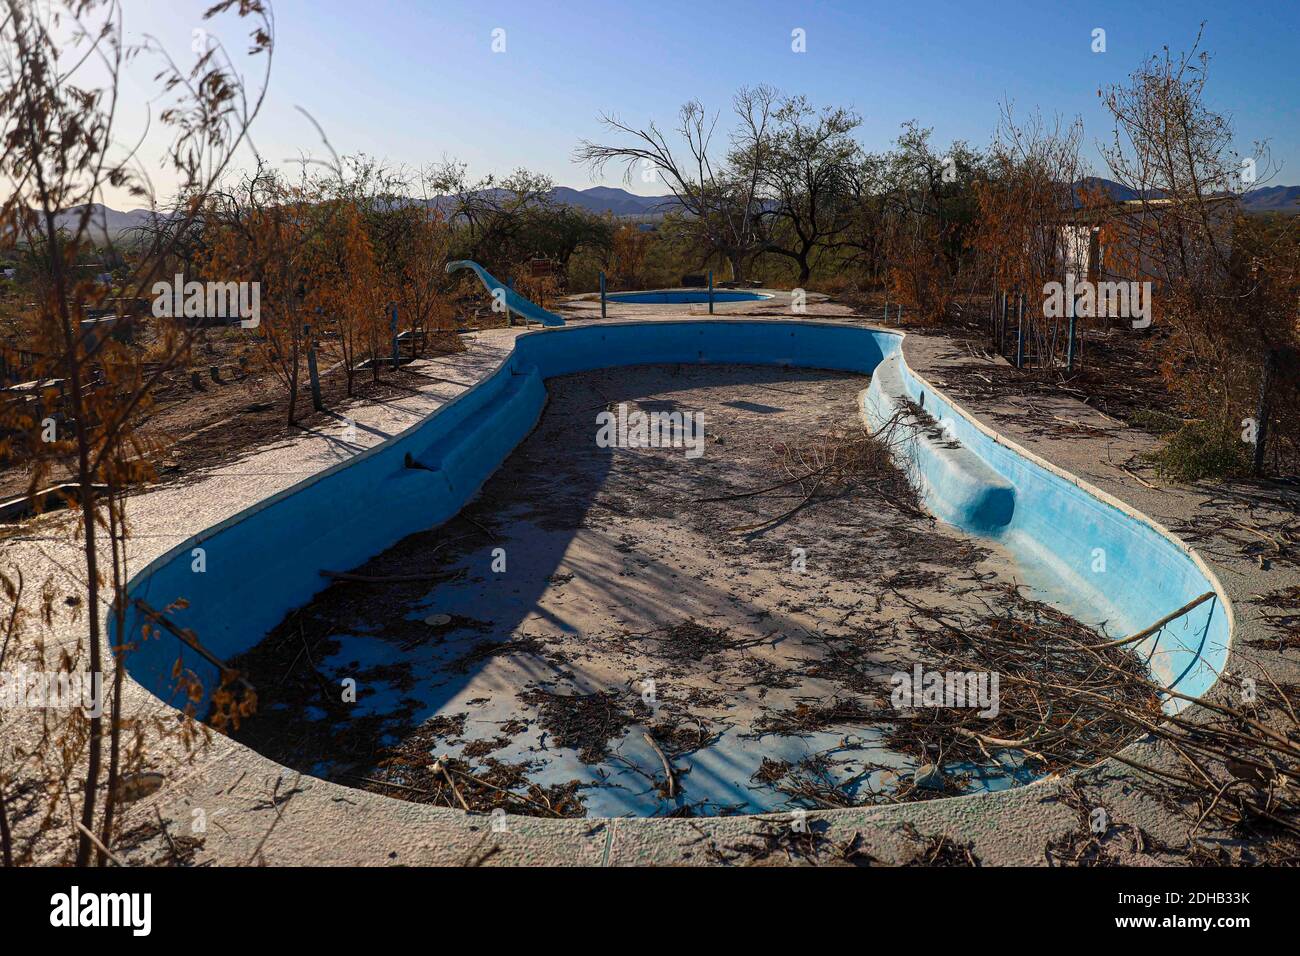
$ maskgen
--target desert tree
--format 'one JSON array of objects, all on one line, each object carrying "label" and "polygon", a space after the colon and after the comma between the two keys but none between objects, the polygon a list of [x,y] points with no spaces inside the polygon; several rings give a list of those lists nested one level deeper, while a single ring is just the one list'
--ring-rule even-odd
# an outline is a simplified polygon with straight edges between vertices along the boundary
[{"label": "desert tree", "polygon": [[768,134],[780,95],[770,86],[743,87],[732,100],[736,125],[729,138],[733,153],[738,150],[746,154],[746,163],[736,167],[726,157],[716,158],[714,138],[720,114],[710,114],[697,99],[681,106],[673,133],[682,145],[675,149],[669,135],[653,121],[639,129],[608,113],[601,117],[602,125],[622,142],[603,144],[581,140],[574,157],[598,176],[611,162],[623,164],[625,181],[630,183],[635,173],[647,181],[661,181],[672,194],[676,223],[690,234],[705,254],[718,255],[728,261],[733,281],[744,281],[749,263],[764,245],[757,218],[762,204],[761,190],[768,160],[765,149],[770,140]]},{"label": "desert tree", "polygon": [[844,195],[844,227],[837,235],[834,247],[842,262],[870,284],[878,284],[882,281],[885,267],[885,228],[886,212],[885,181],[885,157],[877,153],[861,151],[855,161],[845,169]]},{"label": "desert tree", "polygon": [[1068,350],[1067,334],[1061,334],[1067,316],[1050,314],[1044,305],[1046,283],[1065,280],[1065,271],[1076,272],[1077,281],[1088,277],[1082,270],[1092,225],[1084,211],[1099,208],[1103,198],[1088,190],[1080,154],[1082,121],[1065,122],[1059,116],[1049,121],[1038,112],[1018,121],[1010,104],[1003,104],[998,128],[986,158],[985,174],[973,185],[979,212],[972,243],[980,259],[980,273],[994,291],[1024,295],[1026,331],[1041,364],[1056,364]]},{"label": "desert tree", "polygon": [[1295,286],[1296,221],[1294,217],[1272,231],[1242,219],[1239,199],[1275,174],[1266,140],[1253,143],[1249,155],[1239,154],[1232,119],[1212,107],[1207,98],[1211,61],[1199,31],[1189,51],[1177,55],[1167,49],[1146,59],[1125,82],[1103,91],[1103,101],[1113,119],[1113,132],[1103,154],[1111,175],[1132,197],[1118,208],[1108,224],[1116,268],[1154,284],[1156,321],[1173,333],[1163,345],[1168,383],[1182,394],[1202,440],[1226,452],[1223,459],[1240,459],[1244,444],[1254,446],[1253,470],[1261,471],[1269,432],[1295,445],[1297,313]]},{"label": "desert tree", "polygon": [[616,285],[623,288],[638,288],[643,280],[651,237],[649,233],[630,223],[621,225],[614,231],[605,264]]},{"label": "desert tree", "polygon": [[[735,169],[756,169],[762,197],[756,214],[764,235],[763,251],[789,259],[797,265],[799,287],[808,284],[817,253],[835,247],[850,225],[855,174],[861,169],[862,149],[852,136],[862,121],[853,111],[835,106],[817,110],[801,95],[780,100],[767,127],[756,138],[742,138],[732,151],[731,162]],[[746,126],[747,133],[757,133],[753,126]]]},{"label": "desert tree", "polygon": [[311,322],[311,307],[307,300],[311,274],[321,239],[320,210],[311,177],[301,174],[293,179],[261,160],[253,170],[240,174],[236,181],[209,192],[203,214],[204,252],[199,265],[204,273],[236,281],[256,283],[259,290],[260,320],[253,332],[261,346],[263,362],[287,392],[287,424],[295,424],[306,345],[306,328]]},{"label": "desert tree", "polygon": [[892,297],[917,309],[926,320],[940,320],[953,302],[970,247],[977,213],[973,184],[982,173],[983,155],[963,142],[953,142],[946,151],[939,151],[931,142],[932,131],[908,121],[893,148],[882,159],[880,168],[881,210],[881,241],[887,262],[887,273]]},{"label": "desert tree", "polygon": [[[54,661],[64,672],[80,666],[111,685],[109,714],[73,710],[52,730],[48,713],[26,772],[36,774],[48,800],[40,831],[66,808],[78,865],[104,859],[113,842],[123,781],[142,758],[140,746],[123,747],[129,722],[122,713],[123,663],[133,644],[125,633],[129,493],[151,477],[151,442],[137,430],[157,385],[185,357],[192,336],[187,329],[165,329],[148,365],[139,352],[82,324],[85,308],[102,304],[109,289],[77,267],[103,241],[93,218],[113,189],[161,210],[160,202],[136,152],[119,144],[115,135],[124,64],[135,55],[157,55],[164,107],[156,119],[172,135],[163,162],[175,179],[177,199],[164,213],[172,227],[120,259],[122,300],[146,300],[212,187],[227,170],[261,104],[266,79],[250,94],[221,43],[211,44],[189,66],[179,66],[152,38],[132,47],[124,42],[121,8],[112,0],[6,0],[0,11],[0,175],[8,194],[0,206],[0,234],[25,256],[34,300],[25,319],[35,376],[51,386],[0,407],[4,434],[0,454],[29,467],[31,496],[38,508],[50,502],[37,493],[50,475],[68,474],[69,520],[54,525],[76,536],[83,564],[71,571],[77,593],[54,593],[64,585],[41,584],[39,614],[26,616],[21,606],[28,597],[20,574],[6,575],[4,597],[12,604],[4,640],[10,663],[26,648],[43,665],[57,605],[69,607],[86,635],[76,648],[63,648]],[[206,12],[208,21],[232,11],[251,25],[249,54],[270,66],[273,26],[270,11],[258,0],[223,0]],[[7,863],[14,855],[4,792],[0,791],[0,829]],[[116,626],[109,671],[104,658],[106,610]],[[137,330],[142,317],[135,313],[116,318],[122,338]]]},{"label": "desert tree", "polygon": [[382,201],[369,203],[368,218],[381,270],[399,308],[401,320],[406,327],[423,332],[448,329],[453,318],[445,267],[450,252],[451,230],[445,212],[438,208],[427,193],[417,197],[414,190],[425,188],[422,180],[399,170],[388,175],[383,191],[379,191]]},{"label": "desert tree", "polygon": [[419,185],[428,205],[440,212],[455,231],[455,249],[459,257],[473,259],[489,269],[505,272],[519,257],[517,239],[526,226],[526,214],[531,210],[550,204],[555,182],[549,177],[521,168],[501,177],[490,174],[475,180],[470,178],[467,165],[452,158],[423,168],[419,177]]}]

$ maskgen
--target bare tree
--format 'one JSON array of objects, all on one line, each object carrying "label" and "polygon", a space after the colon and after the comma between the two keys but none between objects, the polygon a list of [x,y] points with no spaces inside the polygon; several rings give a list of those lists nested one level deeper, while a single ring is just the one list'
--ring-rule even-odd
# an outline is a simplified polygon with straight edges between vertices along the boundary
[{"label": "bare tree", "polygon": [[[211,46],[188,68],[178,67],[152,39],[132,50],[124,45],[120,7],[112,0],[49,1],[5,0],[0,20],[0,177],[11,191],[0,207],[0,231],[27,255],[34,293],[30,330],[36,375],[61,382],[41,395],[37,408],[60,407],[61,415],[42,418],[21,402],[0,407],[4,429],[21,437],[0,450],[31,464],[33,496],[46,476],[61,469],[72,475],[76,530],[85,565],[77,573],[85,592],[66,598],[84,614],[88,634],[83,647],[91,677],[104,674],[102,612],[110,607],[120,635],[125,620],[128,524],[124,504],[128,491],[149,477],[148,444],[135,429],[157,383],[187,354],[193,331],[164,331],[152,364],[106,335],[88,334],[81,320],[85,306],[102,304],[108,291],[76,268],[99,240],[92,216],[110,188],[125,190],[156,208],[159,203],[133,152],[120,152],[113,134],[124,61],[141,50],[163,57],[159,78],[170,101],[158,118],[175,133],[166,158],[180,185],[167,236],[132,254],[123,299],[144,299],[193,223],[195,211],[226,169],[259,108],[266,78],[251,100],[221,44]],[[108,723],[107,777],[104,768],[105,718],[73,711],[59,739],[43,738],[44,748],[33,757],[61,776],[61,785],[51,786],[52,801],[71,804],[70,783],[83,772],[76,836],[76,863],[86,865],[112,843],[123,763],[140,755],[123,753],[121,699],[124,660],[131,643],[113,646],[112,700]],[[270,13],[259,0],[222,0],[207,12],[209,19],[233,9],[252,22],[251,55],[262,55],[269,72],[273,27]],[[92,62],[107,79],[85,87],[78,76]],[[21,585],[5,589],[16,610],[23,596]],[[95,838],[100,787],[107,784],[105,802]],[[140,321],[135,315],[118,318],[124,331]],[[9,830],[0,803],[0,830]]]},{"label": "bare tree", "polygon": [[466,164],[445,158],[441,163],[423,169],[420,178],[421,190],[453,226],[461,228],[467,243],[463,251],[465,255],[491,269],[504,270],[517,255],[516,240],[525,227],[525,215],[528,211],[550,204],[554,183],[551,178],[520,168],[503,177],[488,175],[477,180],[470,180]]},{"label": "bare tree", "polygon": [[628,140],[622,144],[602,145],[583,139],[575,153],[575,159],[587,165],[598,176],[610,162],[623,163],[627,183],[636,171],[649,181],[656,177],[668,187],[685,218],[684,226],[708,253],[721,255],[729,263],[733,281],[743,281],[749,261],[764,247],[757,218],[762,206],[760,193],[767,164],[768,129],[779,97],[775,90],[767,86],[741,88],[732,101],[739,125],[731,138],[733,150],[745,151],[745,143],[753,146],[742,168],[714,160],[711,151],[719,114],[710,115],[699,101],[693,100],[680,107],[675,133],[685,146],[685,156],[675,152],[668,136],[652,121],[646,128],[636,128],[607,113],[601,117],[603,126]]},{"label": "bare tree", "polygon": [[1083,213],[1076,210],[1076,200],[1094,201],[1080,189],[1084,169],[1078,152],[1083,126],[1078,120],[1065,124],[1059,117],[1049,123],[1037,111],[1024,121],[1017,121],[1010,105],[1004,103],[998,129],[988,156],[986,174],[974,185],[980,211],[973,243],[981,258],[982,276],[995,290],[1018,291],[1026,296],[1025,331],[1041,364],[1056,364],[1068,351],[1067,333],[1063,333],[1064,313],[1049,315],[1043,305],[1043,290],[1048,282],[1064,280],[1063,271],[1077,269],[1087,252],[1092,223],[1074,224]]},{"label": "bare tree", "polygon": [[1254,469],[1262,470],[1265,440],[1270,433],[1297,441],[1295,403],[1272,402],[1269,397],[1286,380],[1293,384],[1300,378],[1296,365],[1295,218],[1268,232],[1243,221],[1239,202],[1244,193],[1267,182],[1274,172],[1266,142],[1254,142],[1249,156],[1238,154],[1231,120],[1206,102],[1211,56],[1201,49],[1203,26],[1189,52],[1175,55],[1166,50],[1147,59],[1124,83],[1106,91],[1103,99],[1114,120],[1114,132],[1104,155],[1112,176],[1131,192],[1132,199],[1115,208],[1110,225],[1117,259],[1130,276],[1154,281],[1155,319],[1172,328],[1169,382],[1183,393],[1210,445],[1224,451],[1224,461],[1245,457],[1238,434],[1243,420],[1257,418]]}]

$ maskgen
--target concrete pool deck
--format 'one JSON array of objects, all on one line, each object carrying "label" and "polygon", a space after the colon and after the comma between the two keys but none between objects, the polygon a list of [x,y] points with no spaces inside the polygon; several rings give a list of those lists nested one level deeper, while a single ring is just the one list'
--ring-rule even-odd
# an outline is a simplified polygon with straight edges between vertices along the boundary
[{"label": "concrete pool deck", "polygon": [[[743,862],[767,857],[785,863],[787,855],[772,833],[790,831],[789,815],[695,819],[548,820],[507,816],[496,833],[491,818],[390,799],[296,774],[221,736],[191,759],[159,750],[153,765],[167,780],[156,794],[127,808],[124,829],[151,820],[156,806],[174,833],[188,834],[197,808],[210,820],[197,859],[220,864],[247,863],[278,819],[260,854],[277,865],[370,864],[459,864],[479,860],[494,864],[645,864]],[[1157,842],[1176,846],[1186,835],[1180,820],[1168,813],[1139,775],[1113,760],[1066,779],[1048,780],[1006,793],[886,807],[810,812],[806,821],[816,837],[810,855],[833,862],[851,845],[885,862],[906,860],[918,850],[917,838],[940,834],[966,844],[987,864],[1043,864],[1045,842],[1079,827],[1078,811],[1066,801],[1074,781],[1086,787],[1092,804],[1106,806],[1113,822],[1139,828],[1156,839],[1142,849],[1116,851],[1131,862],[1179,861],[1178,854],[1160,855]],[[477,333],[467,353],[419,362],[408,369],[422,383],[407,399],[346,409],[356,436],[318,431],[258,451],[182,485],[166,486],[132,499],[132,567],[138,569],[185,538],[407,427],[497,368],[520,329]],[[1016,421],[1022,410],[1007,402],[962,402],[971,414],[1048,460],[1173,528],[1230,507],[1201,490],[1146,488],[1120,467],[1129,455],[1154,443],[1146,435],[1117,427],[1080,402],[1052,401],[1050,414],[1082,425],[1074,437],[1042,435]],[[1267,571],[1240,543],[1214,533],[1197,547],[1236,603],[1237,621],[1229,672],[1266,673],[1279,683],[1297,683],[1296,655],[1253,646],[1272,637],[1249,600],[1259,593],[1300,584],[1295,564],[1274,561]],[[31,580],[77,567],[77,552],[49,528],[47,517],[5,540],[5,561],[21,565]],[[940,387],[951,364],[980,362],[945,339],[912,334],[903,345],[910,365]],[[132,681],[126,699],[130,711],[166,716],[170,711]],[[682,317],[681,310],[622,305],[610,318]],[[0,739],[19,743],[30,730],[18,712],[4,712]],[[1139,743],[1125,753],[1158,767],[1166,759],[1149,744]],[[771,315],[781,307],[771,302],[728,304],[740,313]],[[82,635],[69,614],[57,617],[58,635],[71,644]],[[809,304],[808,316],[847,315],[847,308]],[[127,857],[144,861],[161,841],[161,835]],[[1256,510],[1253,519],[1266,525],[1270,518]]]}]

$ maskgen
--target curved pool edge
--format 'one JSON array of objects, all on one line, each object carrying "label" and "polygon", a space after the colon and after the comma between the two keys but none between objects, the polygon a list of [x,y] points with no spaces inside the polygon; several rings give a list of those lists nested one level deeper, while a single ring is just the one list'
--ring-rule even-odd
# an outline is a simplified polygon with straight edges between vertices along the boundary
[{"label": "curved pool edge", "polygon": [[[1138,632],[1205,592],[1185,585],[1181,597],[1170,599],[1154,588],[1144,592],[1152,598],[1135,608],[1118,603],[1108,595],[1109,580],[1091,581],[1080,565],[1093,560],[1098,539],[1077,550],[1074,568],[1059,559],[1056,545],[1064,531],[1062,524],[1023,522],[1038,534],[1029,533],[1016,521],[1026,508],[1017,500],[1011,520],[1001,520],[1005,504],[988,502],[1001,489],[993,483],[1012,486],[1016,499],[1025,491],[1000,468],[989,468],[991,455],[975,453],[978,463],[973,467],[952,460],[961,458],[973,435],[1024,460],[1129,521],[1138,523],[1174,547],[1217,598],[1204,607],[1205,627],[1198,624],[1203,612],[1197,609],[1167,628],[1182,627],[1188,641],[1173,650],[1158,651],[1163,629],[1134,647],[1138,653],[1148,649],[1153,671],[1167,689],[1190,696],[1204,696],[1226,668],[1236,625],[1234,607],[1221,580],[1197,551],[1153,518],[1115,496],[1022,446],[978,418],[911,367],[904,347],[882,364],[883,368],[896,358],[904,380],[904,396],[920,403],[941,427],[950,422],[939,441],[918,427],[909,439],[918,457],[905,465],[920,487],[928,509],[957,528],[1004,543],[1028,573],[1038,562],[1052,570],[1036,578],[1027,573],[1027,583],[1079,618],[1095,625],[1101,616],[1092,617],[1091,609],[1103,608],[1114,638]],[[876,374],[861,400],[862,418],[878,428],[897,408],[897,395],[881,394],[888,375]],[[1206,653],[1216,606],[1222,610],[1223,627],[1213,629],[1222,655]],[[1126,577],[1123,561],[1117,576],[1130,581],[1141,578],[1142,568],[1129,568],[1134,577]],[[1166,702],[1169,710],[1180,710],[1187,702],[1172,697]],[[992,471],[992,479],[982,481],[972,470]],[[1194,673],[1197,663],[1208,664],[1210,670]],[[945,447],[950,438],[962,446],[956,450]],[[1102,575],[1112,573],[1103,561]]]},{"label": "curved pool edge", "polygon": [[[420,435],[435,420],[451,421],[452,426],[474,424],[466,420],[495,397],[527,403],[535,399],[543,377],[537,370],[516,367],[523,342],[547,338],[556,338],[590,330],[587,334],[606,333],[618,328],[659,329],[675,325],[690,329],[706,325],[830,328],[893,338],[901,364],[916,388],[923,388],[943,401],[952,412],[988,439],[1120,513],[1127,519],[1145,525],[1189,559],[1218,595],[1226,620],[1225,665],[1235,624],[1232,604],[1217,576],[1195,550],[1148,516],[1108,493],[1044,459],[994,430],[949,398],[908,365],[903,347],[905,336],[899,332],[854,324],[802,320],[712,317],[707,319],[635,320],[575,326],[565,329],[523,333],[516,337],[509,353],[501,358],[496,367],[476,383],[446,402],[435,411],[379,444],[314,474],[189,537],[149,563],[132,577],[127,592],[133,597],[148,593],[148,586],[160,571],[179,564],[188,565],[191,549],[218,539],[225,534],[248,524],[256,516],[266,514],[275,506],[341,475],[357,475],[359,464],[390,459]],[[414,490],[417,496],[427,495],[430,480],[422,476],[410,481],[411,475],[391,474],[387,477]],[[494,448],[504,448],[507,455],[518,441],[512,439],[518,429],[506,428],[492,443]],[[755,363],[754,355],[740,351],[730,361]],[[129,665],[132,680],[160,699],[154,688],[136,678],[136,673]],[[648,357],[637,354],[643,360],[624,364],[653,364],[671,359]],[[355,564],[377,553],[366,545],[353,549],[365,552]],[[289,603],[286,611],[304,602],[292,597],[292,593],[281,600]],[[794,364],[778,359],[759,364]],[[315,579],[316,591],[325,586],[325,582]],[[253,644],[265,634],[264,629],[255,634]],[[842,362],[824,367],[850,368]],[[535,420],[534,416],[522,433],[527,434]],[[461,492],[472,496],[478,485],[466,492],[462,487]],[[223,658],[239,651],[218,652]],[[711,357],[709,361],[724,362],[726,358]],[[128,633],[136,622],[128,619]],[[447,516],[454,513],[463,505],[456,505]],[[971,800],[974,795],[951,800]],[[349,567],[340,560],[334,566]],[[548,374],[567,374],[562,369]],[[999,794],[990,794],[994,798],[1005,798]],[[508,379],[523,379],[517,384]],[[888,808],[870,808],[872,812]],[[1014,793],[1023,788],[1005,792]]]}]

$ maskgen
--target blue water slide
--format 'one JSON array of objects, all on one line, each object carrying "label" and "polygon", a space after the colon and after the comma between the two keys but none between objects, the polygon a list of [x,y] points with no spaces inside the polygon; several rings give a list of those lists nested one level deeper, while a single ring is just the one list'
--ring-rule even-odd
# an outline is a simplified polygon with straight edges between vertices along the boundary
[{"label": "blue water slide", "polygon": [[470,269],[476,274],[489,292],[502,300],[509,311],[526,319],[539,322],[545,326],[565,326],[564,319],[521,296],[512,289],[494,277],[478,263],[468,260],[458,260],[447,263],[446,272],[450,273],[462,269]]}]

